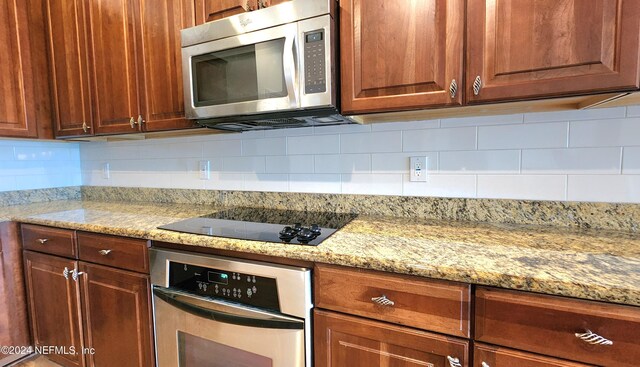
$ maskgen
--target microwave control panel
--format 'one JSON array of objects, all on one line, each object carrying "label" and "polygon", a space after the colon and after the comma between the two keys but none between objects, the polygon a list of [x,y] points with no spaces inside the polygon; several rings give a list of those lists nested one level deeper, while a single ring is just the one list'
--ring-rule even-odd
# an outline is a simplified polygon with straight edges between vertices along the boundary
[{"label": "microwave control panel", "polygon": [[322,93],[327,91],[326,82],[326,76],[325,53],[326,53],[324,36],[325,36],[324,30],[316,30],[304,34],[304,53],[305,75],[305,94]]},{"label": "microwave control panel", "polygon": [[249,274],[233,272],[177,262],[169,262],[169,287],[201,296],[222,299],[270,310],[280,311],[280,309],[276,279]]}]

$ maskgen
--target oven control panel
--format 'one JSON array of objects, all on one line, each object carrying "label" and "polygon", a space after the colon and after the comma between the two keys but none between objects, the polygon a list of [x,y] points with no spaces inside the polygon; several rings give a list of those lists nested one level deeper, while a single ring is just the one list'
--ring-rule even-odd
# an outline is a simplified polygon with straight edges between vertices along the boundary
[{"label": "oven control panel", "polygon": [[325,49],[324,30],[318,30],[316,31],[304,33],[304,52],[305,78],[305,94],[322,93],[326,92],[325,54],[326,50]]},{"label": "oven control panel", "polygon": [[169,287],[201,296],[223,299],[275,311],[280,311],[280,309],[276,279],[244,273],[240,273],[176,262],[169,262]]}]

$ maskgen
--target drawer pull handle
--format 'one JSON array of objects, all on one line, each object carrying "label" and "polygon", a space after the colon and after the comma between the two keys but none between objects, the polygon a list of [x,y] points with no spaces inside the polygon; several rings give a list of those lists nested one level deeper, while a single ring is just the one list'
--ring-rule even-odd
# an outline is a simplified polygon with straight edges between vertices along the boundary
[{"label": "drawer pull handle", "polygon": [[103,249],[98,251],[100,255],[105,256],[112,252],[112,250],[110,249]]},{"label": "drawer pull handle", "polygon": [[587,329],[585,333],[575,333],[575,336],[580,339],[589,344],[596,345],[612,345],[613,343],[612,341],[601,336]]},{"label": "drawer pull handle", "polygon": [[375,297],[371,298],[371,301],[379,305],[386,306],[394,306],[395,304],[396,303],[390,300],[384,295],[383,295],[379,297]]},{"label": "drawer pull handle", "polygon": [[490,367],[490,365],[483,361],[481,364],[481,367]]},{"label": "drawer pull handle", "polygon": [[448,361],[451,367],[461,367],[462,365],[459,360],[458,358],[450,357],[452,356],[447,356]]},{"label": "drawer pull handle", "polygon": [[46,238],[40,238],[42,239],[37,239],[37,240],[40,244],[44,244],[50,240]]},{"label": "drawer pull handle", "polygon": [[69,273],[70,273],[68,268],[66,267],[65,267],[62,273],[62,275],[63,275],[65,279],[69,279]]},{"label": "drawer pull handle", "polygon": [[83,274],[85,274],[85,272],[80,272],[76,269],[73,269],[71,273],[72,277],[73,280],[77,282],[79,276]]}]

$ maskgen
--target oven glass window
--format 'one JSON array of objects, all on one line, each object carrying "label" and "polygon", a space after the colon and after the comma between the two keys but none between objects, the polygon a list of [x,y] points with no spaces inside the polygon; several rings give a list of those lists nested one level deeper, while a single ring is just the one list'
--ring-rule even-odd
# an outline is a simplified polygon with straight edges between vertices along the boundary
[{"label": "oven glass window", "polygon": [[272,359],[253,353],[211,341],[186,333],[179,331],[178,336],[179,367],[273,367]]},{"label": "oven glass window", "polygon": [[285,38],[219,51],[197,56],[192,58],[194,106],[199,107],[227,104],[241,102],[283,97],[288,95],[284,76],[283,59]]}]

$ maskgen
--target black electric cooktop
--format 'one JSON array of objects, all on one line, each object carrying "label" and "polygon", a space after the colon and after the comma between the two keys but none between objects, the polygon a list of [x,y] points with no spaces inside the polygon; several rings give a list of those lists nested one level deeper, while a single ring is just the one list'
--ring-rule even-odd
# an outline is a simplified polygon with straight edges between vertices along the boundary
[{"label": "black electric cooktop", "polygon": [[317,212],[238,207],[229,209],[203,216],[180,221],[157,227],[161,229],[179,232],[237,239],[306,245],[317,245],[355,218],[355,214]]}]

